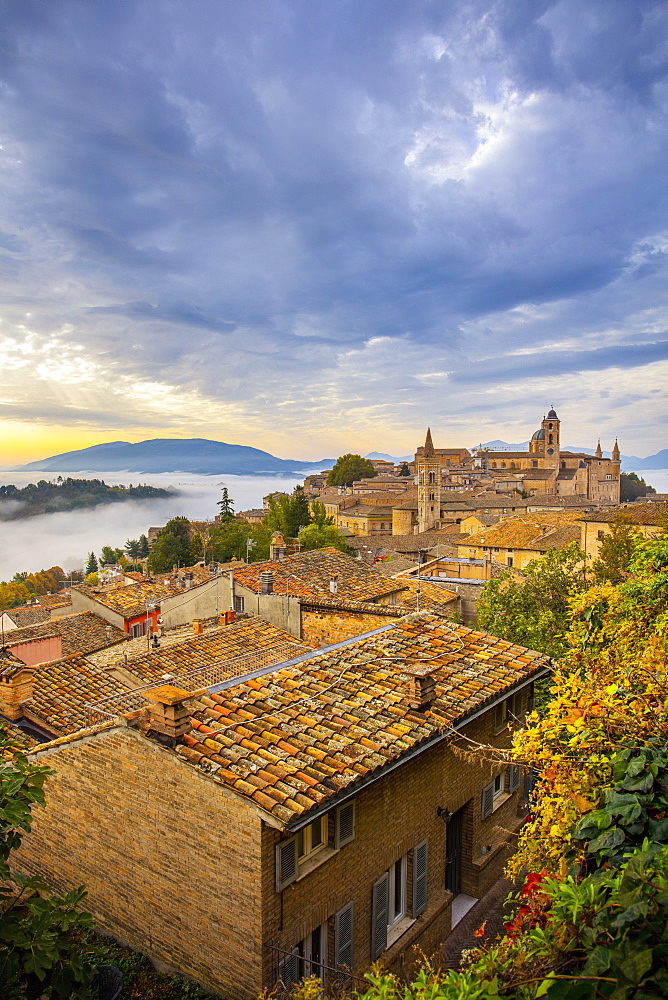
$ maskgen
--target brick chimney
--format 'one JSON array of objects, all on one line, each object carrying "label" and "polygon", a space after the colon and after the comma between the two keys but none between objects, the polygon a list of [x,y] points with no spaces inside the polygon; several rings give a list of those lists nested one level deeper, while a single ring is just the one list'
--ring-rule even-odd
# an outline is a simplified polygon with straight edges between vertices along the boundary
[{"label": "brick chimney", "polygon": [[402,671],[407,677],[407,688],[408,702],[411,708],[419,712],[426,712],[436,699],[436,680],[433,672],[438,668],[432,664],[427,663],[423,664],[414,664]]},{"label": "brick chimney", "polygon": [[143,697],[149,702],[150,728],[154,731],[175,741],[180,737],[191,730],[190,710],[186,707],[185,702],[193,697],[192,693],[166,683],[165,685],[145,691]]},{"label": "brick chimney", "polygon": [[193,635],[201,635],[204,630],[204,619],[200,618],[196,618],[198,619],[193,619],[192,623]]},{"label": "brick chimney", "polygon": [[281,561],[285,558],[286,552],[286,548],[284,535],[281,532],[277,531],[272,534],[270,542],[270,561]]},{"label": "brick chimney", "polygon": [[0,649],[0,712],[10,720],[15,721],[23,716],[22,703],[32,696],[33,680],[33,669],[27,666],[7,650]]}]

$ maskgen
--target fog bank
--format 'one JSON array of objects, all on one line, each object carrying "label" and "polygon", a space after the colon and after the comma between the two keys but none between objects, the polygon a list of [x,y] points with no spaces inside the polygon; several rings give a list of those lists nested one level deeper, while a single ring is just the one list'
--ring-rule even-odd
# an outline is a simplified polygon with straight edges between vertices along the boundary
[{"label": "fog bank", "polygon": [[[103,545],[122,548],[128,538],[137,538],[152,526],[162,526],[172,517],[184,515],[192,519],[212,519],[218,511],[216,501],[220,499],[222,486],[226,485],[237,510],[262,506],[262,496],[277,490],[288,492],[304,480],[297,478],[266,477],[208,476],[173,473],[138,477],[134,474],[80,472],[70,476],[81,479],[103,478],[108,485],[137,485],[141,482],[159,487],[175,489],[179,493],[167,499],[151,501],[116,503],[83,510],[48,514],[16,521],[0,523],[0,581],[10,579],[17,571],[31,572],[57,564],[67,571],[83,567],[90,551],[98,555]],[[22,487],[45,476],[37,474],[9,472],[0,481]]]}]

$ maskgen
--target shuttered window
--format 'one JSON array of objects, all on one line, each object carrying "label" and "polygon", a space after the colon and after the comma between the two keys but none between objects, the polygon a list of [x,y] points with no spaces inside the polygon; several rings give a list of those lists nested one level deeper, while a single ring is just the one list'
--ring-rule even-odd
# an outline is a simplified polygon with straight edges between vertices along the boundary
[{"label": "shuttered window", "polygon": [[276,847],[276,888],[279,892],[296,880],[298,871],[297,850],[297,838],[294,837],[280,843]]},{"label": "shuttered window", "polygon": [[302,979],[301,970],[302,960],[297,946],[290,955],[284,957],[279,963],[279,978],[286,987],[290,987],[295,985]]},{"label": "shuttered window", "polygon": [[338,849],[351,842],[355,836],[355,803],[352,801],[338,808],[336,812],[335,843],[335,847]]},{"label": "shuttered window", "polygon": [[494,781],[485,786],[482,791],[481,812],[481,817],[483,820],[493,813],[494,801]]},{"label": "shuttered window", "polygon": [[425,839],[417,845],[413,850],[413,916],[416,917],[422,913],[425,909],[427,904],[427,873],[428,851],[428,841]]},{"label": "shuttered window", "polygon": [[389,875],[387,871],[373,886],[372,893],[372,960],[377,959],[387,946],[388,911],[389,893]]},{"label": "shuttered window", "polygon": [[354,925],[354,916],[353,903],[350,902],[335,914],[335,963],[337,970],[342,968],[352,971],[354,967],[353,943]]},{"label": "shuttered window", "polygon": [[518,765],[510,765],[508,774],[509,792],[512,793],[518,789],[520,784],[521,767]]}]

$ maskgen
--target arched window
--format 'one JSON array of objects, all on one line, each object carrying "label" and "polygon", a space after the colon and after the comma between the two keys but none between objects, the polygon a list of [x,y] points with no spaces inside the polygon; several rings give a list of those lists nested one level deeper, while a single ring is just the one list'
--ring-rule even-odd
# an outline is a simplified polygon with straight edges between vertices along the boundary
[{"label": "arched window", "polygon": [[430,471],[429,476],[429,485],[434,485],[435,483],[435,473]]}]

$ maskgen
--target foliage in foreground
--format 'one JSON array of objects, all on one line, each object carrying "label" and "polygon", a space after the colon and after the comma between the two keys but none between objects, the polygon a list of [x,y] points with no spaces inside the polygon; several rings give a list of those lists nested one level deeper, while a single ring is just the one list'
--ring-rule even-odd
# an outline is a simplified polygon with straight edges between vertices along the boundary
[{"label": "foliage in foreground", "polygon": [[551,699],[543,716],[530,716],[528,728],[514,734],[513,757],[538,774],[531,810],[509,868],[512,875],[529,872],[503,939],[470,952],[463,970],[442,973],[425,964],[412,984],[405,985],[376,968],[362,1000],[485,1000],[502,996],[516,1000],[646,1000],[668,996],[668,682],[666,659],[668,632],[668,539],[664,536],[635,543],[624,582],[594,587],[571,598],[571,624],[563,639],[566,652],[551,686]]}]

